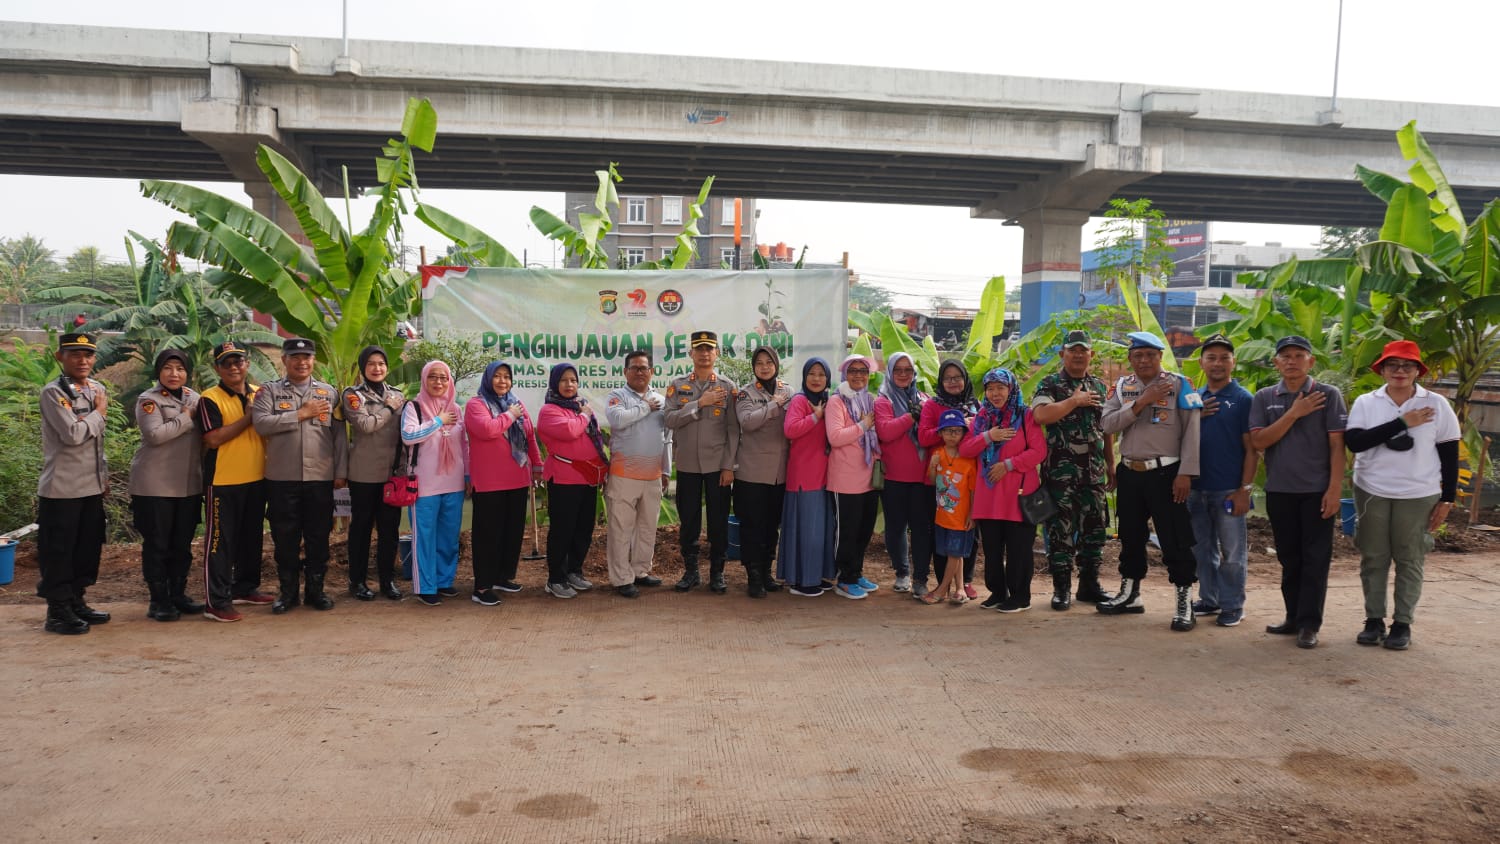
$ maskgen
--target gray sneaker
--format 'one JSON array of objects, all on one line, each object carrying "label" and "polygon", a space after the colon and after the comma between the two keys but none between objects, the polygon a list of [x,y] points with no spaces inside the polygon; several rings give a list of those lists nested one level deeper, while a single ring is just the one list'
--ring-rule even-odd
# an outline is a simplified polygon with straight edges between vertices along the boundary
[{"label": "gray sneaker", "polygon": [[928,587],[926,583],[918,583],[911,586],[911,593],[915,599],[920,599],[927,595],[929,591]]},{"label": "gray sneaker", "polygon": [[568,584],[574,589],[578,591],[587,591],[593,588],[593,584],[579,574],[568,574]]},{"label": "gray sneaker", "polygon": [[911,576],[900,576],[896,578],[893,588],[894,592],[910,592],[913,584]]},{"label": "gray sneaker", "polygon": [[546,590],[556,598],[573,598],[577,596],[577,592],[570,586],[566,584],[547,583]]}]

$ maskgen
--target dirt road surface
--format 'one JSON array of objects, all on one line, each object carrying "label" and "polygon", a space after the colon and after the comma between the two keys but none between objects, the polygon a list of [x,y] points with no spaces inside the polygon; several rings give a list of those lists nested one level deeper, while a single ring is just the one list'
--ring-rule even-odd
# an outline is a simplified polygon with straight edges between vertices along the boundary
[{"label": "dirt road surface", "polygon": [[1354,645],[1362,617],[1357,576],[1346,560],[1335,571],[1322,646],[1307,652],[1263,629],[1281,618],[1273,568],[1256,567],[1245,624],[1173,634],[1165,577],[1152,571],[1145,616],[1105,618],[1088,609],[1050,612],[1039,576],[1031,612],[1004,616],[977,607],[924,606],[884,588],[869,600],[673,593],[664,586],[635,601],[596,592],[565,603],[532,588],[491,609],[453,598],[440,608],[347,599],[327,614],[300,608],[281,618],[252,607],[241,624],[147,621],[142,599],[101,603],[116,619],[83,637],[44,636],[40,601],[0,604],[0,678],[7,728],[0,732],[0,839],[8,841],[673,841],[1479,841],[1500,839],[1500,613],[1500,555],[1433,555],[1412,649],[1403,653]]}]

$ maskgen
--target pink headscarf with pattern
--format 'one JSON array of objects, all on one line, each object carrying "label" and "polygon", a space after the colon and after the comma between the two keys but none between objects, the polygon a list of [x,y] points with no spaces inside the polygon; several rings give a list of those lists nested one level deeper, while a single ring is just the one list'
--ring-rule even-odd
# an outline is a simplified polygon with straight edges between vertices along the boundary
[{"label": "pink headscarf with pattern", "polygon": [[[417,401],[426,419],[436,419],[443,411],[452,410],[457,418],[461,418],[462,414],[456,403],[456,387],[450,367],[442,361],[434,360],[425,365],[421,372],[421,383],[418,393]],[[451,471],[454,465],[461,459],[459,442],[455,436],[439,436],[440,454],[438,464],[439,471],[445,473]],[[449,376],[447,391],[441,398],[432,396],[427,389],[426,382],[429,373],[439,368]],[[449,424],[443,427],[454,427]]]}]

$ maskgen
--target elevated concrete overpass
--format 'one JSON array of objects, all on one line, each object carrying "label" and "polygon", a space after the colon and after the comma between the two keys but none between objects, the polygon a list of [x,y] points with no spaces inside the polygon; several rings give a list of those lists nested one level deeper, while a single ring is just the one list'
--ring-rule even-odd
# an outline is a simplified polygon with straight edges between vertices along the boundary
[{"label": "elevated concrete overpass", "polygon": [[373,185],[376,147],[396,131],[408,96],[432,98],[441,119],[437,149],[417,164],[426,187],[560,191],[590,188],[590,171],[618,160],[633,191],[689,194],[713,174],[718,192],[776,198],[963,206],[979,217],[1017,221],[1026,228],[1022,303],[1029,322],[1076,302],[1081,224],[1115,197],[1146,197],[1174,217],[1247,222],[1372,225],[1384,209],[1353,180],[1354,163],[1402,172],[1392,132],[1415,117],[1470,213],[1500,192],[1500,109],[1345,99],[1335,113],[1322,98],[868,67],[394,42],[351,42],[348,56],[335,39],[0,22],[0,171],[21,174],[243,181],[262,212],[276,215],[275,200],[252,162],[256,144],[272,144],[333,191],[346,165],[355,188]]}]

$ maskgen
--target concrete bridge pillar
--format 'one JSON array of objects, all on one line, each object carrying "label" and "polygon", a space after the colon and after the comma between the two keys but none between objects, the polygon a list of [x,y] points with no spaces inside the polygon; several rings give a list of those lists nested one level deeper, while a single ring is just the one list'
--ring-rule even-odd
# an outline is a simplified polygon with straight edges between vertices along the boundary
[{"label": "concrete bridge pillar", "polygon": [[1078,301],[1081,291],[1081,246],[1082,228],[1089,218],[1088,211],[1057,208],[1040,208],[1020,215],[1018,221],[1024,229],[1021,288],[1021,315],[1020,330],[1023,334],[1035,328],[1055,313],[1078,308]]}]

